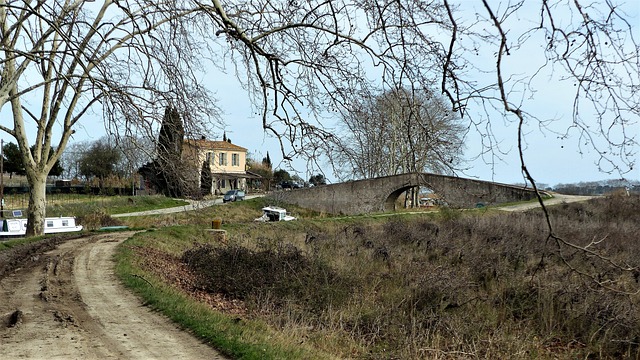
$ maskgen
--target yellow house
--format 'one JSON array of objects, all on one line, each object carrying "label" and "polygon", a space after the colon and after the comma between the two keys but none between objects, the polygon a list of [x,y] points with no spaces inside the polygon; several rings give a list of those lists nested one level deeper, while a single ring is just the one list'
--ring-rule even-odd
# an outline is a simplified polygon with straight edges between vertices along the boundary
[{"label": "yellow house", "polygon": [[252,178],[255,176],[246,172],[247,149],[227,141],[217,141],[202,139],[197,140],[191,139],[186,139],[183,146],[183,159],[193,164],[197,180],[198,187],[201,188],[201,170],[206,161],[212,176],[211,194],[222,194],[231,189],[247,190],[247,178]]}]

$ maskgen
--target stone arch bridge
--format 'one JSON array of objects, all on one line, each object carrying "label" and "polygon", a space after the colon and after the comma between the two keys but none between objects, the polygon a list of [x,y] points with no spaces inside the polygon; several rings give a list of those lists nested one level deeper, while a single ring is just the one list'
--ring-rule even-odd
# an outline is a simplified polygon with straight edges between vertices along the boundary
[{"label": "stone arch bridge", "polygon": [[370,179],[360,180],[273,193],[271,197],[288,203],[315,210],[336,214],[345,214],[352,215],[395,210],[396,199],[404,192],[415,187],[426,187],[430,189],[450,206],[457,208],[471,208],[480,203],[487,205],[530,200],[536,197],[535,191],[529,188],[465,178],[427,173],[407,173],[403,174]]}]

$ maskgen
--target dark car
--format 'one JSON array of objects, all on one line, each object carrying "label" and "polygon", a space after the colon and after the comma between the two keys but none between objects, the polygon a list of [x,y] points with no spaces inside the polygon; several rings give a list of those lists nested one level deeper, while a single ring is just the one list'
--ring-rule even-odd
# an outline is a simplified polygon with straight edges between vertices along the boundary
[{"label": "dark car", "polygon": [[245,195],[244,191],[240,190],[230,190],[224,195],[223,200],[224,203],[228,202],[237,201],[241,201],[245,199]]},{"label": "dark car", "polygon": [[292,183],[288,181],[283,181],[278,184],[278,186],[279,188],[284,189],[291,189],[292,187]]},{"label": "dark car", "polygon": [[302,185],[296,182],[290,181],[283,181],[278,184],[278,186],[279,188],[284,189],[295,189],[302,188]]}]

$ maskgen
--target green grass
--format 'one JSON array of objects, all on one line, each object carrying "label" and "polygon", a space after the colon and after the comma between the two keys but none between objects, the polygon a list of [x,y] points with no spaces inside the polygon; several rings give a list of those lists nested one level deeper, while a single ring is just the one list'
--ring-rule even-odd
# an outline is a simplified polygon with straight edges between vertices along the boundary
[{"label": "green grass", "polygon": [[17,246],[19,246],[39,241],[43,239],[43,235],[38,237],[24,238],[17,238],[4,241],[0,241],[0,251],[8,250]]},{"label": "green grass", "polygon": [[300,219],[311,218],[317,218],[323,215],[316,212],[291,205],[287,205],[265,198],[254,198],[248,200],[217,205],[195,211],[166,214],[120,218],[127,225],[138,228],[162,228],[167,226],[180,225],[192,225],[204,228],[211,228],[213,220],[218,219],[222,221],[223,228],[227,229],[240,224],[252,223],[254,219],[262,215],[262,208],[269,205],[283,206],[293,215]]},{"label": "green grass", "polygon": [[74,201],[57,201],[47,207],[47,216],[76,215],[99,211],[109,214],[117,214],[142,211],[180,206],[188,204],[186,201],[159,196],[138,196],[134,197],[122,196],[104,196],[99,197],[93,196],[74,196]]},{"label": "green grass", "polygon": [[[186,201],[182,200],[167,198],[163,196],[139,196],[135,197],[117,196],[67,195],[57,194],[53,196],[48,196],[48,200],[51,205],[47,206],[46,214],[48,217],[67,216],[75,216],[87,222],[93,217],[100,217],[102,213],[106,215],[149,210],[156,209],[166,208],[188,204]],[[30,243],[40,241],[47,236],[39,236],[37,237],[8,239],[0,242],[0,251]],[[5,212],[19,207],[13,206],[5,206]],[[90,229],[93,224],[84,224],[86,229]],[[13,195],[5,195],[10,199]],[[99,227],[99,223],[93,227]],[[11,203],[12,199],[6,202]]]}]

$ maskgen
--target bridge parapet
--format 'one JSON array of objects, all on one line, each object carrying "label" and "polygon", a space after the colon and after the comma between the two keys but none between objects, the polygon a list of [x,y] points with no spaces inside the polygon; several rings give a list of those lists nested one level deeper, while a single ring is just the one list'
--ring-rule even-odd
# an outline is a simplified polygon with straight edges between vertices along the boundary
[{"label": "bridge parapet", "polygon": [[473,179],[426,173],[409,173],[370,179],[359,180],[295,190],[278,192],[276,196],[283,201],[307,208],[329,213],[353,215],[394,210],[393,206],[398,196],[405,191],[417,186],[423,186],[430,189],[440,196],[449,206],[457,208],[468,208],[475,207],[479,202],[486,205],[529,200],[535,198],[535,193],[533,189]]}]

